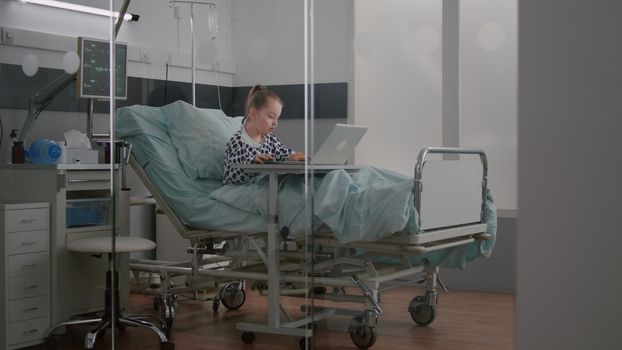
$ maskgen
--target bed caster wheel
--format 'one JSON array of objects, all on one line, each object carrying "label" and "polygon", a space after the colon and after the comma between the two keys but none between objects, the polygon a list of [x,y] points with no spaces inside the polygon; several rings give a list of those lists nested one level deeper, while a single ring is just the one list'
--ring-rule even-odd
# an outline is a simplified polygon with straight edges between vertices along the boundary
[{"label": "bed caster wheel", "polygon": [[349,331],[351,339],[353,343],[357,348],[362,349],[367,349],[371,347],[375,344],[377,337],[377,331],[375,327],[360,325],[362,326],[351,327]]},{"label": "bed caster wheel", "polygon": [[410,303],[409,308],[409,312],[413,320],[417,325],[422,326],[426,326],[432,323],[436,317],[437,311],[437,307],[434,305],[430,305],[426,304],[425,300],[425,296],[416,296]]},{"label": "bed caster wheel", "polygon": [[311,337],[305,338],[307,337],[304,337],[299,340],[299,346],[300,350],[313,349],[312,339]]},{"label": "bed caster wheel", "polygon": [[217,298],[214,298],[212,304],[212,308],[215,315],[217,313],[221,302],[219,297],[215,297]]},{"label": "bed caster wheel", "polygon": [[160,350],[174,350],[175,348],[175,346],[173,342],[165,341],[167,342],[161,342],[160,345]]},{"label": "bed caster wheel", "polygon": [[255,340],[255,334],[252,332],[243,332],[241,336],[241,338],[244,344],[252,344]]},{"label": "bed caster wheel", "polygon": [[245,291],[241,287],[240,282],[232,282],[225,285],[222,289],[220,295],[220,300],[225,307],[230,310],[236,310],[240,308],[245,302]]},{"label": "bed caster wheel", "polygon": [[46,349],[49,350],[54,350],[58,349],[58,341],[55,337],[51,336],[48,337],[44,339]]}]

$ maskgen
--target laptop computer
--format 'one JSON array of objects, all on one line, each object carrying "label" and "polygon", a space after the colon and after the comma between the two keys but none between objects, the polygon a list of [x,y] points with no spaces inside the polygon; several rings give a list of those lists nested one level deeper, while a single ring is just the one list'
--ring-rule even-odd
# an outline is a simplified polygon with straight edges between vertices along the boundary
[{"label": "laptop computer", "polygon": [[[367,130],[366,126],[342,124],[337,123],[331,132],[311,159],[310,163],[317,165],[343,165],[351,156],[355,148],[363,137]],[[277,164],[300,164],[302,161],[282,161]]]}]

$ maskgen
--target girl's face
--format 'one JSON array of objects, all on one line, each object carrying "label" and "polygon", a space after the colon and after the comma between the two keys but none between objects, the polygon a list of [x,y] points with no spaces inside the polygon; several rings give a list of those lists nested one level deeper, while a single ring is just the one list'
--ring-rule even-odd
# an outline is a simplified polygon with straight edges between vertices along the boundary
[{"label": "girl's face", "polygon": [[266,104],[259,109],[251,108],[249,112],[249,121],[252,127],[256,129],[256,131],[262,134],[266,134],[270,133],[277,127],[278,121],[280,117],[282,109],[282,105],[278,101],[273,98],[268,98]]}]

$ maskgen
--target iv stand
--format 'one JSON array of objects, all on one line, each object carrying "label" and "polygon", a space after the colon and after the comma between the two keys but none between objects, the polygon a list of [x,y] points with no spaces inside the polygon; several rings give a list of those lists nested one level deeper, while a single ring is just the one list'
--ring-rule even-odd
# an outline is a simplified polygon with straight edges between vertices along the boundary
[{"label": "iv stand", "polygon": [[180,0],[172,0],[168,3],[171,8],[180,3],[190,4],[190,12],[191,46],[191,68],[192,74],[191,78],[192,92],[192,103],[196,108],[196,71],[195,62],[196,58],[195,45],[194,17],[194,5],[205,5],[209,6],[211,10],[214,10],[216,6],[214,3],[200,1],[196,0],[192,1]]}]

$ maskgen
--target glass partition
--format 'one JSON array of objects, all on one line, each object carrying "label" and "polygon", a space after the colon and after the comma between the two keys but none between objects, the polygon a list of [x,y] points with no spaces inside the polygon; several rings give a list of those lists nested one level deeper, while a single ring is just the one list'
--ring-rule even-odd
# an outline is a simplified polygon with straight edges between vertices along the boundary
[{"label": "glass partition", "polygon": [[[279,141],[285,151],[272,154],[276,160],[282,161],[293,158],[304,160],[303,153],[308,152],[310,145],[309,137],[312,127],[310,120],[310,77],[309,34],[311,2],[305,1],[280,1],[232,1],[232,47],[236,61],[236,71],[234,75],[234,115],[243,114],[245,101],[251,88],[257,84],[263,84],[280,99],[282,108],[277,127],[272,133]],[[282,344],[292,344],[292,336],[301,348],[312,347],[312,320],[307,306],[312,284],[308,279],[312,266],[308,239],[310,238],[310,179],[307,164],[302,160],[296,164],[279,164],[267,165],[261,170],[263,178],[254,179],[256,185],[267,186],[268,212],[267,240],[265,240],[267,289],[262,292],[266,297],[267,316],[258,323],[242,322],[235,326],[241,331],[243,341],[250,343],[256,341],[259,346],[267,341]],[[244,130],[251,132],[256,124],[252,104]]]},{"label": "glass partition", "polygon": [[[9,263],[3,266],[3,285],[10,286],[11,293],[2,295],[2,309],[9,310],[8,324],[2,323],[2,348],[16,348],[44,342],[63,348],[70,347],[68,338],[57,334],[78,332],[87,339],[81,343],[91,347],[96,340],[116,348],[119,310],[128,304],[128,258],[117,253],[120,238],[129,235],[129,194],[123,183],[123,146],[114,139],[114,113],[117,101],[127,100],[128,44],[116,41],[117,19],[111,11],[125,11],[121,1],[90,1],[5,1],[0,4],[0,23],[2,30],[0,65],[0,161],[1,182],[0,200],[3,204],[3,238],[11,242],[2,253]],[[101,340],[102,334],[72,325],[85,323],[85,316],[93,326],[112,324],[111,341]],[[13,305],[27,305],[19,309]],[[84,320],[74,321],[79,315]]]},{"label": "glass partition", "polygon": [[[516,1],[437,1],[433,0],[345,1],[313,0],[310,4],[310,45],[309,154],[319,162],[310,165],[312,235],[311,301],[319,321],[313,344],[322,347],[355,347],[392,346],[398,348],[389,325],[379,320],[386,317],[408,330],[409,321],[385,312],[382,301],[401,302],[415,325],[431,326],[440,310],[437,301],[445,287],[439,276],[445,276],[459,288],[467,288],[464,279],[481,281],[475,273],[461,278],[461,269],[475,259],[491,254],[496,238],[496,210],[491,198],[505,207],[514,207],[516,162]],[[318,160],[326,147],[332,150],[333,169]],[[410,343],[426,347],[425,340],[406,333]],[[342,152],[347,153],[347,163],[336,158]],[[356,132],[366,128],[361,139]],[[340,133],[335,143],[333,131]]]},{"label": "glass partition", "polygon": [[[6,278],[40,278],[46,287],[0,300],[3,305],[19,300],[45,300],[47,311],[15,322],[37,319],[36,332],[16,336],[0,347],[43,342],[50,327],[77,316],[104,310],[105,289],[121,291],[108,293],[113,306],[154,314],[158,320],[148,341],[166,347],[175,340],[177,316],[208,306],[214,320],[197,319],[210,328],[239,311],[234,326],[243,343],[290,343],[294,337],[301,348],[356,346],[364,349],[384,340],[377,322],[382,313],[381,296],[407,290],[406,306],[416,325],[427,325],[436,318],[439,267],[475,257],[470,255],[427,255],[422,244],[397,240],[387,246],[372,244],[400,232],[412,239],[429,221],[416,197],[421,193],[416,171],[418,162],[470,158],[476,163],[472,178],[481,185],[474,195],[481,203],[488,185],[507,209],[516,209],[511,171],[515,167],[514,104],[515,1],[501,6],[499,1],[239,0],[148,1],[74,0],[62,2],[105,10],[104,16],[42,5],[36,1],[8,0],[0,3],[0,180],[2,215],[26,223],[41,214],[43,226],[12,227],[4,236],[19,237],[18,232],[40,232],[28,249],[1,252],[11,259],[19,256],[49,263],[33,273]],[[483,149],[489,156],[492,177],[488,180],[479,153],[458,156],[455,152],[418,156],[425,147]],[[99,237],[109,237],[112,249],[97,257],[75,250],[75,241]],[[297,164],[264,164],[256,144],[269,139],[278,146],[265,152],[278,159],[301,158]],[[444,228],[488,219],[489,207],[481,204],[458,224],[440,224]],[[247,106],[250,90],[258,84],[269,90],[270,110],[264,100]],[[240,161],[231,145],[238,138],[258,153]],[[61,348],[90,329],[68,326],[75,337],[54,336]],[[97,335],[90,338],[123,349],[113,326],[111,342]],[[105,276],[109,254],[119,277]],[[125,23],[110,16],[109,10],[129,13]],[[123,246],[125,238],[138,238],[139,248]],[[246,311],[243,304],[250,299],[263,307]],[[259,115],[266,118],[266,125],[251,121]],[[119,308],[111,307],[110,315],[120,316]],[[421,281],[422,288],[403,287]]]},{"label": "glass partition", "polygon": [[[11,210],[47,210],[48,249],[34,252],[38,258],[49,259],[49,268],[36,274],[49,284],[46,294],[32,296],[46,301],[49,314],[37,316],[37,337],[27,335],[29,344],[47,341],[68,349],[78,338],[82,344],[121,349],[135,343],[170,348],[175,339],[176,316],[208,304],[216,319],[242,308],[248,296],[265,304],[266,317],[235,322],[241,342],[267,342],[263,335],[282,335],[277,342],[298,342],[303,346],[311,346],[310,310],[301,310],[311,290],[308,240],[311,226],[308,167],[302,162],[292,168],[226,168],[227,142],[243,128],[243,115],[251,119],[264,118],[265,100],[247,110],[246,103],[250,90],[259,83],[273,93],[269,100],[280,101],[269,130],[261,130],[262,140],[280,140],[278,157],[286,158],[309,151],[309,134],[314,126],[310,121],[310,15],[310,1],[145,1],[74,0],[63,3],[131,13],[130,18],[119,27],[115,18],[39,4],[34,1],[4,1],[0,6],[2,32],[0,116],[3,124],[1,202],[18,202]],[[257,174],[252,180],[235,184],[240,191],[237,198],[218,195],[233,185],[222,186],[227,170]],[[143,325],[154,331],[145,339],[118,337],[118,326]],[[155,324],[127,317],[135,308],[155,314]],[[23,162],[8,155],[21,143],[29,152]],[[103,309],[111,327],[92,328]],[[29,149],[36,139],[47,149],[36,157]],[[260,125],[253,120],[247,132],[253,134]],[[157,242],[157,253],[152,247],[138,237]],[[94,246],[94,238],[105,238],[105,245]],[[154,308],[140,309],[146,298]],[[88,317],[73,323],[74,316]],[[46,333],[53,328],[58,334],[51,336]],[[129,288],[145,293],[129,294]],[[248,208],[249,198],[257,205]],[[291,191],[282,199],[278,193]]]}]

